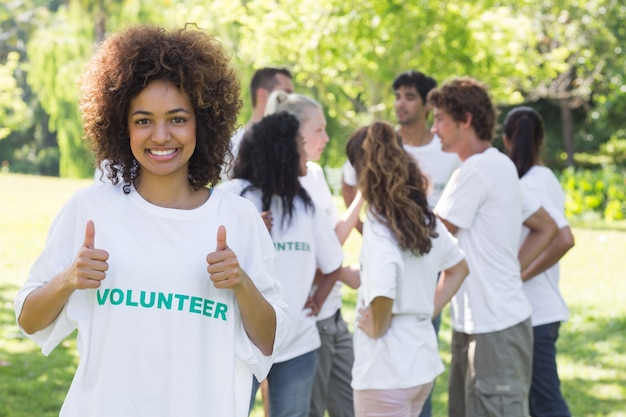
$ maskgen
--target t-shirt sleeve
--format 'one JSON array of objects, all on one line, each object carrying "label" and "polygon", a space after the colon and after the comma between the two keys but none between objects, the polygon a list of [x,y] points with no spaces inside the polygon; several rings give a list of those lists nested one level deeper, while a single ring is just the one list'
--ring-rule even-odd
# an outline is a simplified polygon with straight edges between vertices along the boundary
[{"label": "t-shirt sleeve", "polygon": [[462,229],[466,229],[471,226],[477,214],[478,210],[487,198],[489,186],[483,177],[475,169],[462,167],[453,173],[440,198],[434,210],[438,216]]},{"label": "t-shirt sleeve", "polygon": [[437,243],[440,247],[439,251],[440,253],[438,269],[440,271],[450,268],[458,264],[465,257],[464,253],[458,244],[457,239],[452,235],[448,231],[441,221],[437,220],[436,230],[438,234]]},{"label": "t-shirt sleeve", "polygon": [[543,206],[539,201],[527,188],[522,186],[522,221],[524,222],[535,213]]},{"label": "t-shirt sleeve", "polygon": [[314,228],[313,233],[315,241],[315,248],[316,264],[324,274],[330,273],[341,267],[344,257],[344,253],[333,227],[331,225],[329,216],[321,210],[316,207],[314,214]]},{"label": "t-shirt sleeve", "polygon": [[239,323],[238,339],[235,349],[236,358],[247,364],[260,381],[267,376],[273,362],[275,355],[280,349],[286,339],[289,326],[289,319],[287,313],[287,305],[284,301],[280,284],[276,278],[274,263],[275,255],[273,244],[264,224],[253,205],[246,200],[242,200],[248,206],[248,214],[239,218],[246,219],[246,229],[251,232],[246,234],[245,245],[238,249],[237,257],[243,270],[249,275],[257,288],[274,309],[276,316],[276,331],[272,356],[266,356],[252,343],[243,327],[243,322]]},{"label": "t-shirt sleeve", "polygon": [[[25,300],[31,292],[43,286],[68,267],[72,262],[82,242],[77,240],[76,220],[75,211],[70,200],[52,222],[44,247],[42,251],[31,267],[27,281],[18,292],[14,301],[14,306],[16,317],[20,316]],[[54,321],[45,328],[32,334],[28,334],[21,328],[24,334],[40,346],[44,355],[48,355],[55,347],[77,327],[77,323],[73,322],[68,316],[67,303]],[[70,297],[75,297],[80,294],[75,293]]]},{"label": "t-shirt sleeve", "polygon": [[350,163],[350,161],[346,161],[343,166],[342,169],[342,177],[344,182],[348,185],[353,187],[357,186],[357,183],[356,172],[354,168]]}]

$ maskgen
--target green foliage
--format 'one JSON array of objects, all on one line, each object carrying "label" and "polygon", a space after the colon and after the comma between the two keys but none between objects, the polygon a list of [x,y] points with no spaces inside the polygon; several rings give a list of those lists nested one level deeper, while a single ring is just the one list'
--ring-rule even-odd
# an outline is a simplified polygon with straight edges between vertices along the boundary
[{"label": "green foliage", "polygon": [[621,220],[626,219],[626,180],[622,171],[609,167],[597,170],[579,170],[567,169],[560,175],[560,180],[566,194],[565,212],[567,217],[577,218],[586,217],[590,218],[598,217],[607,221]]},{"label": "green foliage", "polygon": [[14,74],[18,66],[19,56],[18,52],[10,52],[7,57],[7,63],[4,65],[0,64],[0,140],[5,138],[10,134],[12,130],[19,130],[28,123],[32,115],[28,106],[22,99],[22,91],[17,84]]},{"label": "green foliage", "polygon": [[47,27],[39,29],[33,36],[28,47],[31,59],[28,80],[33,89],[37,92],[42,105],[50,117],[49,128],[57,133],[60,158],[60,175],[68,177],[84,177],[93,173],[93,159],[87,145],[82,141],[83,133],[78,107],[78,89],[76,83],[81,73],[85,58],[92,51],[93,27],[90,19],[84,19],[79,8],[75,7],[61,8],[57,14],[54,22]]}]

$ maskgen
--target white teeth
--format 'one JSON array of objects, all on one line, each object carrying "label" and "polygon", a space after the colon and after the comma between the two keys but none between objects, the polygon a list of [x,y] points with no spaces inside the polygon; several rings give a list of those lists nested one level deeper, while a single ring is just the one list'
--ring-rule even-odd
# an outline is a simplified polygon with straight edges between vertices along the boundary
[{"label": "white teeth", "polygon": [[171,149],[161,150],[152,149],[151,148],[150,153],[156,156],[165,156],[173,154],[176,150],[175,149]]}]

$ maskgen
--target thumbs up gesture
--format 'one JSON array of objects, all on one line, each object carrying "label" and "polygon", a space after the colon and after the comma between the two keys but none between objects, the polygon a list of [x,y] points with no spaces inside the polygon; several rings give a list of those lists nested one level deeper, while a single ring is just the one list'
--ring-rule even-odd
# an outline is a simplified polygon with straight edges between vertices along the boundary
[{"label": "thumbs up gesture", "polygon": [[243,275],[235,253],[228,247],[226,239],[226,228],[222,225],[218,227],[217,236],[217,242],[215,251],[207,255],[206,260],[208,265],[207,270],[216,288],[228,288],[233,289],[241,284]]},{"label": "thumbs up gesture", "polygon": [[89,220],[86,225],[84,242],[78,253],[76,258],[73,263],[67,271],[71,288],[76,289],[98,288],[105,277],[108,266],[107,262],[109,255],[107,251],[94,248],[95,234],[95,226],[93,221]]}]

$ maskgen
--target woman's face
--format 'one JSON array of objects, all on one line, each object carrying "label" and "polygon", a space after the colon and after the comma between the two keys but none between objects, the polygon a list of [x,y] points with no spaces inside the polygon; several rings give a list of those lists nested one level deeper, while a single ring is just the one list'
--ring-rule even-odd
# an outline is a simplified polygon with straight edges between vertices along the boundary
[{"label": "woman's face", "polygon": [[145,88],[131,101],[128,116],[128,126],[132,153],[142,169],[142,182],[148,178],[160,178],[179,175],[186,178],[188,173],[188,164],[196,145],[196,122],[194,109],[187,95],[178,89],[172,82],[157,80],[152,82]]},{"label": "woman's face", "polygon": [[306,121],[300,126],[300,133],[303,137],[305,142],[305,147],[309,160],[315,161],[319,159],[325,147],[329,140],[329,136],[326,132],[326,122],[322,109],[316,106],[312,106],[307,113]]},{"label": "woman's face", "polygon": [[308,155],[306,151],[306,142],[302,136],[299,133],[296,137],[296,139],[299,157],[299,176],[306,176],[308,168],[306,164],[309,159]]}]

